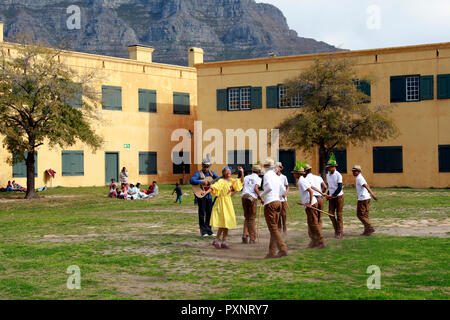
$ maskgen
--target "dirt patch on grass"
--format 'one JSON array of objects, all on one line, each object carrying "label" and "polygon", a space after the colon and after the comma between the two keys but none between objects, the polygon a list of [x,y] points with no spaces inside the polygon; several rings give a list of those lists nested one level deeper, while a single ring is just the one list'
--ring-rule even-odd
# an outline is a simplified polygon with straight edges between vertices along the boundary
[{"label": "dirt patch on grass", "polygon": [[[207,294],[212,294],[220,292],[217,288],[197,283],[174,281],[165,281],[160,277],[136,275],[123,273],[119,274],[110,274],[102,275],[106,282],[114,287],[119,295],[125,298],[132,298],[150,300],[158,300],[174,298],[177,299],[181,299],[184,297],[189,297],[193,299],[203,297]],[[114,282],[110,280],[114,278]]]}]

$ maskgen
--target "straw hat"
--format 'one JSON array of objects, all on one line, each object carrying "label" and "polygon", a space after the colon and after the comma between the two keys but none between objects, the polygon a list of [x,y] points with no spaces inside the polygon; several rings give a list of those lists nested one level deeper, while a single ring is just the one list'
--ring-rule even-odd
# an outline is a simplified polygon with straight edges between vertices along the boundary
[{"label": "straw hat", "polygon": [[306,164],[304,168],[305,171],[311,170],[313,168],[308,164]]},{"label": "straw hat", "polygon": [[352,171],[357,171],[362,172],[362,169],[360,165],[355,165],[352,169]]},{"label": "straw hat", "polygon": [[273,159],[269,158],[267,158],[264,162],[264,167],[267,168],[273,167],[275,165],[275,161]]},{"label": "straw hat", "polygon": [[252,171],[254,172],[258,172],[262,171],[262,169],[260,165],[253,165],[252,167]]},{"label": "straw hat", "polygon": [[281,162],[277,162],[276,164],[279,168],[283,169],[283,166]]}]

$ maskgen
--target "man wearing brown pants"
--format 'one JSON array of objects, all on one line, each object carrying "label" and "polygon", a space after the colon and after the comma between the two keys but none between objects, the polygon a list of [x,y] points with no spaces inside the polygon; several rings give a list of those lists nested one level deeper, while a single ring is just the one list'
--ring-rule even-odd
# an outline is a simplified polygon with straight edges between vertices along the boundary
[{"label": "man wearing brown pants", "polygon": [[242,204],[244,212],[244,217],[245,219],[244,224],[243,237],[242,239],[244,244],[251,243],[249,244],[254,244],[256,239],[256,218],[258,199],[261,199],[259,191],[259,188],[261,184],[261,179],[259,175],[261,171],[261,166],[255,165],[252,169],[252,174],[245,177],[244,180],[244,184],[242,194]]},{"label": "man wearing brown pants", "polygon": [[312,187],[310,183],[306,178],[304,167],[300,169],[301,175],[298,184],[298,188],[300,195],[302,203],[304,204],[307,217],[308,231],[309,236],[311,240],[308,246],[310,248],[316,248],[320,249],[325,247],[324,239],[322,233],[322,224],[321,213],[315,209],[319,208],[318,207],[318,203],[316,198],[313,194]]},{"label": "man wearing brown pants", "polygon": [[288,211],[287,195],[289,192],[289,184],[288,180],[286,176],[282,174],[283,166],[281,162],[277,162],[276,165],[278,166],[277,173],[281,181],[282,185],[282,190],[280,194],[281,208],[280,219],[278,225],[280,232],[283,231],[284,235],[288,234],[287,233],[287,209]]},{"label": "man wearing brown pants", "polygon": [[327,176],[328,187],[330,195],[327,196],[327,200],[329,201],[329,207],[330,219],[333,225],[335,232],[335,238],[339,239],[343,239],[343,211],[344,201],[343,182],[342,175],[336,170],[337,164],[335,160],[330,160],[327,165],[328,171]]},{"label": "man wearing brown pants", "polygon": [[369,214],[370,202],[371,196],[377,201],[378,199],[376,195],[374,194],[364,178],[361,173],[363,171],[359,165],[355,165],[352,170],[353,176],[357,177],[356,178],[356,189],[358,197],[357,210],[357,216],[364,226],[364,231],[360,236],[369,236],[376,231],[375,230],[370,223]]},{"label": "man wearing brown pants", "polygon": [[264,191],[261,195],[264,199],[260,201],[264,206],[264,212],[265,218],[270,234],[270,239],[269,252],[266,256],[266,258],[280,258],[288,255],[287,247],[283,240],[280,232],[278,226],[281,210],[280,193],[282,189],[281,181],[275,171],[277,168],[273,159],[267,159],[264,164],[265,175],[264,176]]}]

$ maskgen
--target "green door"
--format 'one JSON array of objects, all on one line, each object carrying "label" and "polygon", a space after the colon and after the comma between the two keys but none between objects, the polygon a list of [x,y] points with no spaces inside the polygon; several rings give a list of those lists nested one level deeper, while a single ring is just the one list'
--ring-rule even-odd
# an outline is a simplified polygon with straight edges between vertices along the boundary
[{"label": "green door", "polygon": [[119,153],[117,152],[106,152],[105,155],[105,178],[106,184],[110,184],[111,180],[111,179],[115,179],[116,183],[119,179]]}]

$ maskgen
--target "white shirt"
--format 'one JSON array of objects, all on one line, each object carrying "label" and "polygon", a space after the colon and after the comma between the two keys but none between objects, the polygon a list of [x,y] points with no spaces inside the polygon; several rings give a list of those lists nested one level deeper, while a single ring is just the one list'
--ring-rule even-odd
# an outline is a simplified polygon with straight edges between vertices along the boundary
[{"label": "white shirt", "polygon": [[[324,182],[321,176],[314,175],[311,173],[307,175],[306,179],[311,185],[319,190],[322,190],[322,183]],[[314,196],[318,196],[322,197],[322,194],[312,189]]]},{"label": "white shirt", "polygon": [[[298,189],[300,194],[301,200],[304,204],[309,204],[310,202],[310,194],[307,189],[311,189],[311,185],[309,181],[305,178],[302,176],[301,176],[298,182]],[[317,203],[317,199],[313,196],[311,205],[313,205]]]},{"label": "white shirt", "polygon": [[366,200],[371,199],[371,197],[368,191],[364,186],[367,183],[365,179],[362,175],[361,172],[356,178],[356,189],[358,197],[358,201],[362,201]]},{"label": "white shirt", "polygon": [[261,186],[262,179],[255,173],[252,173],[252,174],[245,177],[244,180],[243,188],[242,193],[242,197],[246,195],[250,195],[253,199],[257,199],[258,197],[255,191],[254,190],[256,185]]},{"label": "white shirt", "polygon": [[281,184],[280,197],[280,201],[283,202],[287,201],[287,196],[285,199],[283,196],[286,192],[287,191],[287,187],[289,184],[288,180],[286,176],[282,174],[280,174],[279,179],[280,177]]},{"label": "white shirt", "polygon": [[264,176],[264,184],[263,186],[264,190],[262,194],[264,198],[264,205],[267,205],[271,203],[271,202],[280,201],[280,193],[282,185],[279,177],[275,172],[274,170],[269,170]]},{"label": "white shirt", "polygon": [[[328,188],[331,196],[332,195],[333,195],[337,189],[339,183],[343,183],[343,179],[341,174],[336,170],[334,173],[335,174],[330,174],[330,172],[327,173]],[[342,196],[344,194],[343,190],[343,186],[342,189],[338,196]]]}]

